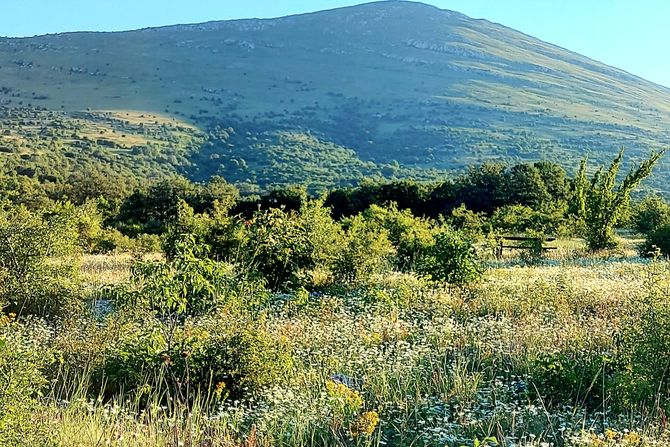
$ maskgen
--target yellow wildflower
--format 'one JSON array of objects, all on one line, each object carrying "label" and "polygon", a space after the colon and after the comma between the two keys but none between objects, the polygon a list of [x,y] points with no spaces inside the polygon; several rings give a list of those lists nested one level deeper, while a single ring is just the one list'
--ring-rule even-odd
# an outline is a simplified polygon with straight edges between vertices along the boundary
[{"label": "yellow wildflower", "polygon": [[221,381],[217,383],[215,387],[214,393],[217,397],[221,397],[221,396],[223,392],[226,387],[225,382]]},{"label": "yellow wildflower", "polygon": [[623,445],[632,447],[641,445],[642,441],[641,436],[636,432],[631,432],[624,434],[624,435],[622,439],[623,441]]},{"label": "yellow wildflower", "polygon": [[614,431],[610,429],[607,429],[604,434],[607,441],[611,441],[615,440],[617,436],[617,432]]},{"label": "yellow wildflower", "polygon": [[359,416],[350,426],[350,432],[353,437],[367,436],[371,436],[373,432],[374,432],[380,421],[378,413],[375,411],[368,411]]}]

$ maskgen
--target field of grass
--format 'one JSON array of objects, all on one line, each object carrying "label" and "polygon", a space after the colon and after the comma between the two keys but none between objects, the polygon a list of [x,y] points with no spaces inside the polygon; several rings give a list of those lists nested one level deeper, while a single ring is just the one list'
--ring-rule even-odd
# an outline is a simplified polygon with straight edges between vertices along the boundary
[{"label": "field of grass", "polygon": [[[491,263],[480,282],[466,287],[448,287],[400,273],[376,277],[359,290],[338,293],[278,295],[268,307],[252,314],[233,307],[222,309],[216,316],[186,324],[192,334],[233,331],[235,326],[251,327],[282,354],[263,358],[259,374],[270,374],[253,398],[226,396],[230,390],[217,387],[212,396],[193,391],[187,402],[159,384],[149,387],[145,396],[109,399],[84,392],[92,378],[80,372],[76,377],[67,377],[68,362],[60,367],[71,385],[67,393],[57,386],[33,419],[53,436],[54,445],[73,447],[114,446],[303,446],[314,445],[369,446],[439,446],[494,445],[492,437],[502,446],[662,446],[670,441],[663,408],[653,400],[625,401],[621,396],[629,378],[618,363],[622,340],[649,296],[669,296],[670,265],[639,260],[628,248],[601,258],[584,257],[581,240],[559,241],[560,251],[539,265],[524,266],[510,255],[504,263]],[[95,363],[100,353],[114,346],[127,328],[115,314],[74,327],[56,338],[59,348],[68,347],[70,361]],[[84,259],[83,270],[88,282],[97,285],[119,283],[129,278],[130,256],[89,256]]]}]

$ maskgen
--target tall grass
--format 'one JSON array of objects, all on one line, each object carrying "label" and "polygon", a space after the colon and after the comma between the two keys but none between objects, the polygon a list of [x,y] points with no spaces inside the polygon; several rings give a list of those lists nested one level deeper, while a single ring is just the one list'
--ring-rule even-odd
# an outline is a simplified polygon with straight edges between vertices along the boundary
[{"label": "tall grass", "polygon": [[[291,366],[260,391],[212,406],[212,394],[203,393],[185,401],[177,399],[159,376],[147,376],[147,392],[140,400],[135,393],[104,395],[92,374],[122,328],[113,317],[84,324],[56,336],[55,346],[80,360],[78,365],[62,364],[50,393],[44,397],[39,420],[50,428],[55,446],[265,446],[353,445],[448,446],[471,445],[475,440],[494,436],[502,445],[664,445],[667,434],[662,412],[653,411],[654,402],[637,402],[625,408],[616,405],[609,360],[617,349],[617,337],[638,302],[648,295],[648,265],[614,261],[591,265],[521,266],[490,269],[480,283],[464,288],[447,288],[404,274],[384,275],[357,291],[277,299],[258,318],[259,328],[291,354]],[[239,318],[224,311],[211,320],[208,331],[227,331]]]}]

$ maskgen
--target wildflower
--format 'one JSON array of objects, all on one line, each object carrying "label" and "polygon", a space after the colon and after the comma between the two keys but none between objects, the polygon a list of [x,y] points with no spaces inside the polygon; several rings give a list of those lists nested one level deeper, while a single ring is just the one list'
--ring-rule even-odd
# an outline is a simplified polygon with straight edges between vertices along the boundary
[{"label": "wildflower", "polygon": [[378,413],[375,411],[369,411],[362,414],[351,424],[350,428],[350,432],[353,437],[367,436],[371,436],[374,431],[378,425],[380,420]]},{"label": "wildflower", "polygon": [[607,441],[611,441],[615,440],[617,436],[617,432],[614,431],[610,429],[607,429],[604,434]]},{"label": "wildflower", "polygon": [[332,381],[328,381],[326,385],[327,391],[330,397],[340,400],[348,407],[358,408],[363,405],[363,400],[360,394],[356,391],[349,388],[344,384]]},{"label": "wildflower", "polygon": [[222,394],[226,387],[225,382],[221,381],[217,383],[215,387],[214,393],[217,397],[221,397]]},{"label": "wildflower", "polygon": [[642,441],[641,437],[638,433],[633,431],[625,434],[624,435],[622,439],[623,443],[624,446],[628,446],[632,447],[641,445]]}]

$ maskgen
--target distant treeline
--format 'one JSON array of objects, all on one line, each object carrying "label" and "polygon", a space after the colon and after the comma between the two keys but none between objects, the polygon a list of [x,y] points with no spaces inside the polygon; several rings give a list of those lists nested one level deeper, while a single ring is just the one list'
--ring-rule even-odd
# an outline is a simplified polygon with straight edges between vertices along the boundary
[{"label": "distant treeline", "polygon": [[[291,186],[274,189],[263,195],[242,197],[237,188],[220,177],[214,177],[207,183],[194,183],[183,177],[164,178],[144,185],[137,185],[122,177],[90,171],[71,176],[62,183],[40,183],[29,177],[7,174],[1,179],[0,192],[4,200],[17,204],[23,204],[30,208],[37,208],[49,201],[69,201],[77,205],[93,200],[103,199],[109,221],[132,233],[139,232],[160,233],[162,228],[174,215],[179,200],[184,200],[198,213],[213,209],[215,200],[235,201],[231,212],[249,218],[256,210],[282,207],[296,211],[310,196],[304,187]],[[332,208],[332,215],[337,219],[358,214],[373,205],[387,205],[394,201],[399,209],[409,209],[417,216],[436,218],[450,215],[454,209],[464,206],[471,211],[488,215],[505,206],[516,205],[525,206],[537,211],[563,207],[568,201],[573,190],[573,181],[561,166],[555,163],[543,161],[535,163],[522,163],[510,167],[502,164],[487,164],[472,168],[466,173],[456,177],[434,182],[418,182],[410,180],[397,180],[385,182],[365,180],[355,187],[333,190],[325,194],[325,206]]]},{"label": "distant treeline", "polygon": [[[136,184],[124,177],[109,172],[101,173],[94,170],[72,175],[61,183],[39,182],[36,178],[11,173],[0,176],[0,198],[5,204],[22,205],[29,209],[41,209],[53,202],[70,202],[75,205],[93,204],[104,220],[104,227],[113,229],[126,237],[135,238],[142,234],[161,235],[177,217],[180,203],[186,203],[196,214],[211,213],[223,202],[228,215],[250,220],[257,211],[278,208],[295,212],[311,200],[320,198],[336,220],[358,215],[374,205],[396,207],[400,210],[409,210],[414,216],[446,220],[454,227],[484,233],[496,230],[507,232],[535,231],[565,235],[579,234],[579,229],[575,227],[578,216],[577,178],[570,177],[558,163],[543,161],[510,166],[490,163],[471,168],[465,173],[439,181],[421,182],[410,180],[364,180],[358,186],[333,190],[318,197],[311,196],[303,186],[290,186],[273,189],[263,195],[243,196],[237,188],[220,177],[212,177],[208,183],[195,183],[184,177],[175,176],[158,179],[143,185]],[[665,220],[665,203],[661,198],[655,197],[627,210],[620,222],[647,233],[658,228]],[[639,223],[631,222],[637,214]],[[650,218],[649,207],[655,208]]]}]

